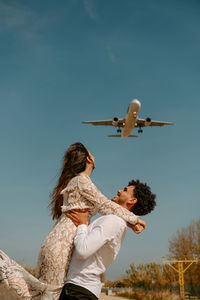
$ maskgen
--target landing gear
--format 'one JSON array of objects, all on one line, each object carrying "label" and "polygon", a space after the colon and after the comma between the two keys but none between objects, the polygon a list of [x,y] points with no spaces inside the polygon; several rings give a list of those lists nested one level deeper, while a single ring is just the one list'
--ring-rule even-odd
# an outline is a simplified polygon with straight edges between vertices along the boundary
[{"label": "landing gear", "polygon": [[143,131],[140,127],[140,129],[138,129],[138,133],[143,133]]},{"label": "landing gear", "polygon": [[119,127],[117,130],[117,133],[121,133],[122,131]]}]

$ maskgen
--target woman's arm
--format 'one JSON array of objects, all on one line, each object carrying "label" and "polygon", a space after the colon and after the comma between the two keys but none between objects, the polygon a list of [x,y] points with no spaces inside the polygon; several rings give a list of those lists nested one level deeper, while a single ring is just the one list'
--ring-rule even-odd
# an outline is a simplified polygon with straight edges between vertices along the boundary
[{"label": "woman's arm", "polygon": [[86,199],[92,203],[98,210],[98,212],[102,214],[103,215],[114,214],[120,217],[125,221],[129,223],[134,225],[140,222],[139,218],[131,212],[112,201],[107,199],[95,186],[92,182],[88,176],[79,176],[78,185],[79,190],[81,195]]}]

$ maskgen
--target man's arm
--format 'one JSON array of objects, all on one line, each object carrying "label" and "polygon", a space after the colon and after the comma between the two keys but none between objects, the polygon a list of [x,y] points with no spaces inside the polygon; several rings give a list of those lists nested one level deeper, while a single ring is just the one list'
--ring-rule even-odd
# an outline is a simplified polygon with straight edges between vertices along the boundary
[{"label": "man's arm", "polygon": [[125,223],[122,220],[115,217],[113,218],[110,216],[105,217],[102,222],[95,224],[91,231],[92,232],[88,232],[87,219],[88,213],[77,211],[72,211],[66,214],[74,223],[77,227],[76,235],[74,240],[74,244],[77,252],[80,259],[86,259],[90,256],[94,254],[108,241],[115,237],[115,236],[121,232],[122,235],[126,227]]},{"label": "man's arm", "polygon": [[[71,218],[75,225],[77,226],[83,224],[87,224],[88,218],[88,212],[85,214],[83,213],[87,211],[87,209],[83,210],[85,211],[77,210],[66,211],[65,213],[67,217]],[[137,223],[134,225],[127,223],[127,226],[133,230],[136,234],[140,234],[146,227],[146,222],[142,220],[138,217],[137,218]],[[80,212],[77,214],[73,214],[73,212]]]}]

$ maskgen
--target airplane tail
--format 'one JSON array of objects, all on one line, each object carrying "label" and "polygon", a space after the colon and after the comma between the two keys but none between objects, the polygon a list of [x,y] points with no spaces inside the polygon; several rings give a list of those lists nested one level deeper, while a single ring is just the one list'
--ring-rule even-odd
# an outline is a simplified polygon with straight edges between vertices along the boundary
[{"label": "airplane tail", "polygon": [[[108,137],[121,137],[121,135],[108,135]],[[135,135],[130,135],[126,137],[136,137],[137,138],[139,136]]]}]

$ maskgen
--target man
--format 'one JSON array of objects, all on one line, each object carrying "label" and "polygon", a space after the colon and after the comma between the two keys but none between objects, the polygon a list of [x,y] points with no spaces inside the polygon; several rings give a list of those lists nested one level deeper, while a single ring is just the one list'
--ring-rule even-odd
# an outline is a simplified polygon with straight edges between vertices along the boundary
[{"label": "man", "polygon": [[[113,261],[116,257],[119,251],[126,232],[127,223],[116,215],[109,215],[103,216],[97,219],[88,226],[87,224],[88,216],[88,212],[71,211],[66,214],[74,223],[77,227],[77,232],[74,241],[75,248],[72,257],[67,275],[67,280],[59,300],[98,300],[101,290],[101,285],[100,276]],[[138,180],[136,181],[132,180],[127,187],[122,190],[118,190],[117,195],[111,200],[131,211],[140,215],[144,215],[153,210],[156,204],[155,200],[155,196],[147,185],[142,183]],[[138,232],[143,231],[139,227]]]}]

